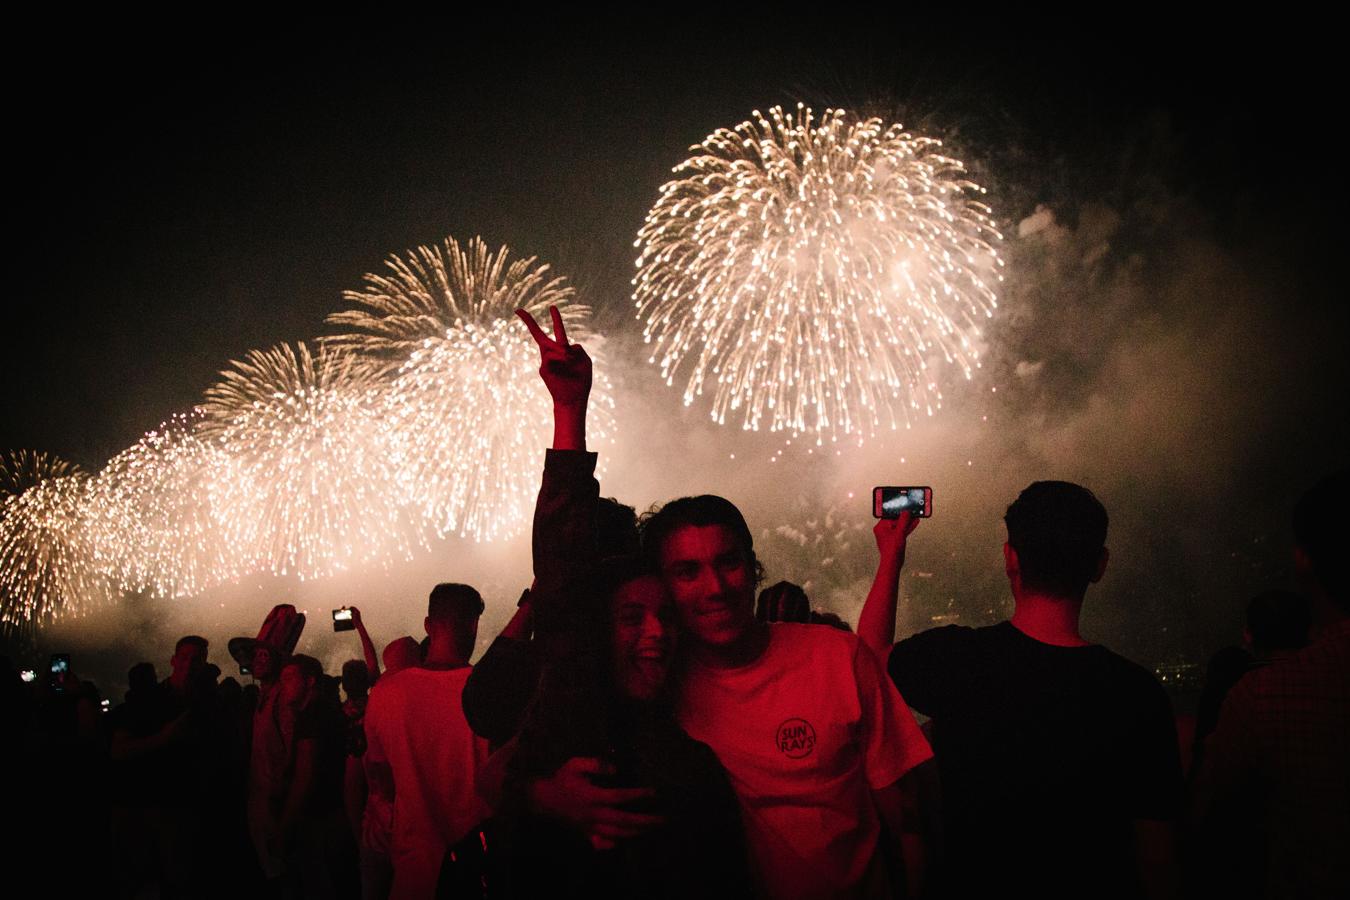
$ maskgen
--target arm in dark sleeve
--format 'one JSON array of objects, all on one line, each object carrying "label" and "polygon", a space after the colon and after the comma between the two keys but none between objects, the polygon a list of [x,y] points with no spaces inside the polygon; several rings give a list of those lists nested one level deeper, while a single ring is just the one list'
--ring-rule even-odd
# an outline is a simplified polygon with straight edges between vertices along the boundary
[{"label": "arm in dark sleeve", "polygon": [[895,644],[888,657],[887,670],[892,680],[909,706],[930,717],[939,717],[944,709],[952,680],[951,669],[959,665],[959,648],[970,629],[952,625],[921,632]]},{"label": "arm in dark sleeve", "polygon": [[690,881],[690,893],[697,895],[744,897],[754,896],[749,851],[745,836],[740,804],[722,765],[709,747],[690,741],[697,749],[695,775],[686,787],[688,795],[678,821],[673,823],[689,846],[689,858],[699,859],[699,868],[691,868],[685,875]]},{"label": "arm in dark sleeve", "polygon": [[534,642],[498,636],[471,671],[462,694],[463,709],[467,720],[474,732],[496,746],[509,740],[518,732],[539,682],[540,671],[539,648]]},{"label": "arm in dark sleeve", "polygon": [[535,583],[533,591],[542,620],[547,619],[559,594],[594,566],[598,553],[595,525],[599,486],[594,477],[597,455],[591,452],[548,449],[546,456],[543,478],[535,509],[532,532],[532,549]]}]

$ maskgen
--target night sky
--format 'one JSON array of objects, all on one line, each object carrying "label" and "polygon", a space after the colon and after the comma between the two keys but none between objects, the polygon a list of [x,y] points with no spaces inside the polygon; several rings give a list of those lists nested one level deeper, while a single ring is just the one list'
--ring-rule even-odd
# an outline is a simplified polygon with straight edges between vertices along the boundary
[{"label": "night sky", "polygon": [[[524,20],[494,27],[388,22],[340,34],[216,35],[168,46],[143,36],[36,37],[44,65],[4,61],[11,132],[11,257],[0,448],[47,450],[94,470],[172,413],[190,408],[223,367],[250,349],[325,334],[324,317],[388,255],[455,235],[538,255],[578,283],[622,373],[621,420],[644,424],[621,441],[606,487],[637,507],[695,490],[723,493],[744,506],[774,577],[813,581],[813,600],[855,619],[871,561],[870,520],[843,501],[877,483],[932,483],[939,513],[916,534],[906,580],[916,628],[942,614],[977,624],[1001,615],[1000,513],[1035,477],[1071,477],[1096,489],[1113,514],[1113,572],[1089,600],[1088,633],[1145,663],[1203,656],[1236,637],[1245,598],[1287,581],[1287,511],[1301,489],[1348,458],[1340,155],[1333,55],[1308,34],[1121,26],[1082,34],[1020,25],[976,39],[962,21],[886,17],[771,32],[689,16],[659,31]],[[709,425],[640,364],[630,294],[634,234],[670,170],[705,134],[773,105],[802,102],[874,113],[943,139],[989,189],[1011,269],[984,374],[898,447],[875,443],[829,464],[795,455],[768,465],[780,442]],[[139,652],[165,663],[176,633],[136,642],[125,634],[131,620],[209,633],[221,664],[225,637],[255,630],[272,600],[312,600],[317,611],[352,598],[270,582],[211,600],[212,621],[145,601],[60,626],[24,653],[73,645],[113,682]],[[429,584],[481,566],[489,602],[504,607],[529,575],[523,544],[491,549],[452,541],[368,600],[378,643],[416,627]],[[799,536],[849,564],[847,573],[813,571]],[[307,639],[332,639],[313,612]]]}]

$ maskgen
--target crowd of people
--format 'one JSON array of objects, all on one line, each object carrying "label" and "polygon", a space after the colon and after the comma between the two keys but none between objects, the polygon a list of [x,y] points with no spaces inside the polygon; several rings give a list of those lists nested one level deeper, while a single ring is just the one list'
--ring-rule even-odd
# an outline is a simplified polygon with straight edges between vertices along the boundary
[{"label": "crowd of people", "polygon": [[802,590],[782,582],[764,590],[750,526],[732,502],[712,494],[676,499],[645,515],[601,495],[584,432],[592,363],[553,310],[552,337],[525,313],[555,414],[532,531],[533,580],[508,624],[471,667],[484,600],[469,584],[437,584],[427,602],[424,640],[402,636],[378,654],[357,608],[351,614],[364,653],[334,677],[297,648],[305,617],[286,603],[273,608],[256,637],[231,640],[228,651],[252,676],[247,686],[212,665],[207,640],[189,634],[176,643],[164,681],[148,661],[131,668],[126,700],[102,716],[96,689],[72,675],[26,686],[5,670],[5,719],[19,726],[5,748],[17,809],[32,813],[10,846],[9,873],[30,872],[51,896],[206,897],[944,897],[1345,896],[1350,890],[1350,594],[1346,520],[1350,475],[1326,477],[1300,500],[1292,517],[1298,592],[1260,594],[1248,609],[1249,650],[1216,656],[1186,755],[1168,696],[1152,674],[1080,633],[1084,597],[1108,569],[1108,512],[1087,488],[1061,481],[1034,482],[1007,507],[1004,566],[1015,604],[1011,619],[986,627],[943,626],[895,640],[901,569],[918,520],[907,513],[877,521],[878,571],[855,627],[812,609]]}]

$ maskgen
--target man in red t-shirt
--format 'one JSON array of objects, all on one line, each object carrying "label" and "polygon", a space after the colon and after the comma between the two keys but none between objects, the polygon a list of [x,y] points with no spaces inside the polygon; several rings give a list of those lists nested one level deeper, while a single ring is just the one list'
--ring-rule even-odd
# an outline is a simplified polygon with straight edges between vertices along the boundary
[{"label": "man in red t-shirt", "polygon": [[487,755],[487,742],[472,733],[462,712],[462,689],[471,669],[468,663],[476,639],[478,620],[485,606],[477,590],[463,584],[441,584],[432,591],[425,626],[431,642],[422,666],[404,669],[380,680],[370,694],[365,719],[369,765],[387,766],[394,786],[394,824],[390,850],[394,871],[391,899],[432,897],[447,849],[465,837],[487,814],[475,791],[475,778]]},{"label": "man in red t-shirt", "polygon": [[883,819],[913,875],[918,867],[901,818],[901,777],[932,754],[910,711],[870,650],[851,634],[819,625],[757,622],[754,614],[755,590],[762,575],[748,527],[737,508],[724,498],[706,495],[671,501],[644,524],[643,545],[675,597],[688,661],[678,712],[680,723],[690,736],[711,746],[725,768],[739,799],[756,877],[769,897],[879,897],[899,893],[887,873],[881,841]]}]

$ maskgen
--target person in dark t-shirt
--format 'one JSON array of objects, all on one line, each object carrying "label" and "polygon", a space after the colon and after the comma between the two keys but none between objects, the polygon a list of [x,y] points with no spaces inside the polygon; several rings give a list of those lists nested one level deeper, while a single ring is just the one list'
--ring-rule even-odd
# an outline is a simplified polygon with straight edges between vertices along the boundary
[{"label": "person in dark t-shirt", "polygon": [[887,662],[891,677],[911,707],[932,718],[932,740],[941,781],[944,854],[932,878],[935,891],[951,896],[1023,888],[1037,896],[1148,896],[1169,894],[1176,886],[1173,825],[1181,809],[1182,773],[1170,701],[1149,671],[1082,637],[1077,625],[1087,587],[1101,578],[1107,565],[1105,509],[1089,490],[1066,482],[1036,482],[1008,508],[1005,567],[1016,604],[1011,620],[987,627],[945,626],[891,644],[905,539],[916,523],[907,516],[878,522],[875,532],[884,557],[891,560],[889,578],[878,578],[859,622],[859,633]]}]

